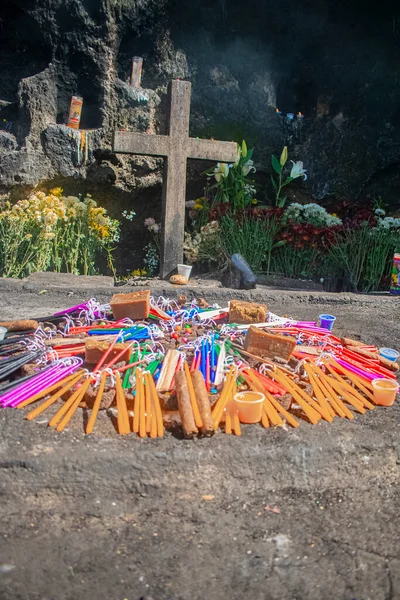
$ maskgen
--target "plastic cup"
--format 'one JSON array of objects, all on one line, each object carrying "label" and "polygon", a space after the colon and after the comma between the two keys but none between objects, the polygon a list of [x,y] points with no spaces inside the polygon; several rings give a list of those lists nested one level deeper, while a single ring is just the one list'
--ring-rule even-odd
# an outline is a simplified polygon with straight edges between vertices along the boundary
[{"label": "plastic cup", "polygon": [[238,410],[238,414],[240,422],[248,424],[253,424],[261,421],[263,404],[265,399],[265,395],[259,392],[251,391],[245,391],[235,394],[234,399]]},{"label": "plastic cup", "polygon": [[321,314],[320,316],[319,314],[320,323],[320,327],[326,329],[330,331],[332,331],[333,325],[336,319],[334,316],[326,314]]},{"label": "plastic cup", "polygon": [[393,349],[389,348],[379,348],[380,356],[381,356],[387,359],[388,360],[395,362],[398,358],[399,356],[399,352]]},{"label": "plastic cup", "polygon": [[8,331],[7,328],[3,327],[0,327],[0,340],[3,340],[4,339],[7,332]]},{"label": "plastic cup", "polygon": [[374,400],[376,404],[383,406],[392,406],[396,398],[397,393],[399,389],[399,385],[397,381],[390,379],[379,378],[372,380],[373,392]]},{"label": "plastic cup", "polygon": [[192,268],[192,266],[183,264],[177,264],[178,274],[183,276],[186,277],[187,280],[189,280]]}]

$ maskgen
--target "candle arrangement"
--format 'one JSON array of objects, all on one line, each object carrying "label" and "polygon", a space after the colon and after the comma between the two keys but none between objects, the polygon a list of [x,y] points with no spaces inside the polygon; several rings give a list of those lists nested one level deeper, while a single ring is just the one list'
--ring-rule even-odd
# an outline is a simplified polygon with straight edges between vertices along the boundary
[{"label": "candle arrangement", "polygon": [[362,414],[378,405],[390,406],[394,401],[398,390],[396,352],[387,356],[374,347],[349,338],[337,338],[332,331],[335,317],[331,315],[320,315],[320,324],[279,317],[270,312],[264,304],[231,301],[229,307],[210,306],[203,300],[199,303],[180,297],[178,302],[161,297],[156,300],[146,291],[115,295],[109,305],[101,305],[93,299],[42,319],[3,323],[8,332],[0,343],[0,405],[4,408],[25,409],[25,419],[33,420],[44,413],[49,413],[48,425],[61,433],[83,408],[91,411],[84,430],[90,435],[95,429],[99,411],[105,411],[112,418],[117,432],[122,435],[136,434],[141,438],[162,437],[167,429],[180,426],[184,437],[211,436],[217,431],[238,435],[242,435],[242,424],[265,427],[286,426],[297,427],[305,421],[315,425],[321,421],[332,422],[335,417],[353,419],[356,412]]}]

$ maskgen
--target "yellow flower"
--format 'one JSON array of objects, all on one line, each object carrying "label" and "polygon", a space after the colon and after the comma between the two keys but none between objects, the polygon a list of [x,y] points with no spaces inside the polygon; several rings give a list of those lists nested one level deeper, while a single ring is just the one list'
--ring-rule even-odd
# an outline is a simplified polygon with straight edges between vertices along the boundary
[{"label": "yellow flower", "polygon": [[251,204],[255,205],[258,204],[258,200],[254,198],[253,198],[251,202]]},{"label": "yellow flower", "polygon": [[147,271],[144,269],[136,269],[131,272],[131,276],[135,277],[136,276],[143,276],[147,275]]},{"label": "yellow flower", "polygon": [[194,205],[194,209],[196,210],[200,210],[199,211],[203,210],[203,206],[201,204],[197,203]]},{"label": "yellow flower", "polygon": [[61,196],[63,192],[63,188],[59,187],[57,187],[50,190],[49,193],[57,197],[61,197]]}]

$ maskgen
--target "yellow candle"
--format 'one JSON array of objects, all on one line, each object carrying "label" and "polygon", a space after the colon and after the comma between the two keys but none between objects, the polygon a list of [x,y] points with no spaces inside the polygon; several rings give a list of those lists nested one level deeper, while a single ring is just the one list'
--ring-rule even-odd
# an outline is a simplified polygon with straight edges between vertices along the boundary
[{"label": "yellow candle", "polygon": [[134,406],[134,410],[133,431],[137,434],[139,431],[139,425],[140,403],[140,399],[143,388],[142,375],[142,371],[138,368],[136,371],[136,392]]},{"label": "yellow candle", "polygon": [[79,391],[79,393],[74,402],[70,407],[68,411],[57,425],[56,430],[59,432],[63,431],[70,421],[73,415],[76,411],[86,392],[90,384],[90,378],[89,378],[84,382]]},{"label": "yellow candle", "polygon": [[121,379],[118,372],[116,375],[116,391],[117,409],[118,413],[117,418],[118,428],[119,434],[126,435],[130,433],[129,417],[126,404],[126,400],[122,386]]},{"label": "yellow candle", "polygon": [[105,387],[107,375],[106,371],[102,375],[97,395],[94,403],[92,409],[91,413],[86,429],[86,433],[88,434],[92,433],[96,420],[99,409],[103,395]]},{"label": "yellow candle", "polygon": [[90,378],[88,378],[71,396],[58,411],[54,416],[49,422],[48,425],[52,427],[57,425],[59,421],[63,418],[70,408],[74,403],[77,398],[81,399],[82,397],[81,391],[84,386],[86,387],[85,392],[88,387],[90,383]]},{"label": "yellow candle", "polygon": [[34,419],[66,393],[83,377],[84,373],[82,370],[80,373],[75,375],[75,379],[71,380],[62,388],[55,394],[48,399],[44,401],[41,405],[32,410],[31,412],[26,415],[26,419],[30,420]]},{"label": "yellow candle", "polygon": [[[65,388],[64,387],[68,382],[72,382],[78,375],[83,376],[84,370],[79,371],[79,372],[72,374],[55,384],[38,393],[19,404],[17,407],[19,409],[23,408],[28,405],[46,396],[55,390],[61,387]],[[73,384],[71,383],[70,388]]]}]

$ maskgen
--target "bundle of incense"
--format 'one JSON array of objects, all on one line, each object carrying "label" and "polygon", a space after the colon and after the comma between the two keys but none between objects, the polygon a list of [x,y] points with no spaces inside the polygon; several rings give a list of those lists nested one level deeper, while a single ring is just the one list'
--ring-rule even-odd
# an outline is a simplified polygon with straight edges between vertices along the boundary
[{"label": "bundle of incense", "polygon": [[206,383],[201,372],[199,370],[195,370],[191,375],[186,375],[188,380],[191,378],[193,384],[194,392],[199,411],[202,424],[200,427],[201,433],[206,436],[210,436],[214,434],[214,427],[211,412],[211,408]]},{"label": "bundle of incense", "polygon": [[191,404],[192,406],[193,415],[196,427],[201,429],[203,426],[203,424],[198,405],[197,401],[194,387],[189,368],[187,363],[185,360],[184,366],[184,370],[188,386]]},{"label": "bundle of incense", "polygon": [[172,380],[173,380],[180,356],[179,351],[175,350],[168,350],[165,356],[162,367],[161,372],[156,387],[157,391],[162,392],[169,391],[171,387]]},{"label": "bundle of incense", "polygon": [[14,357],[0,361],[0,380],[4,379],[6,378],[26,364],[33,362],[39,358],[42,354],[42,351],[33,352],[27,351],[29,352],[24,352]]},{"label": "bundle of incense", "polygon": [[15,320],[13,321],[0,321],[0,327],[4,327],[10,332],[20,332],[30,330],[35,330],[40,326],[36,320]]},{"label": "bundle of incense", "polygon": [[184,437],[187,439],[192,439],[197,436],[198,430],[194,418],[193,411],[188,384],[188,379],[187,379],[184,371],[178,371],[175,375],[176,395],[177,393],[178,406]]},{"label": "bundle of incense", "polygon": [[8,392],[2,395],[0,399],[0,404],[4,407],[8,406],[13,407],[19,406],[20,403],[30,399],[38,394],[46,395],[46,390],[61,382],[72,373],[76,371],[78,367],[82,364],[81,360],[74,359],[71,364],[67,366],[62,363],[57,363],[51,367],[44,370],[34,376],[27,381],[22,383]]}]

